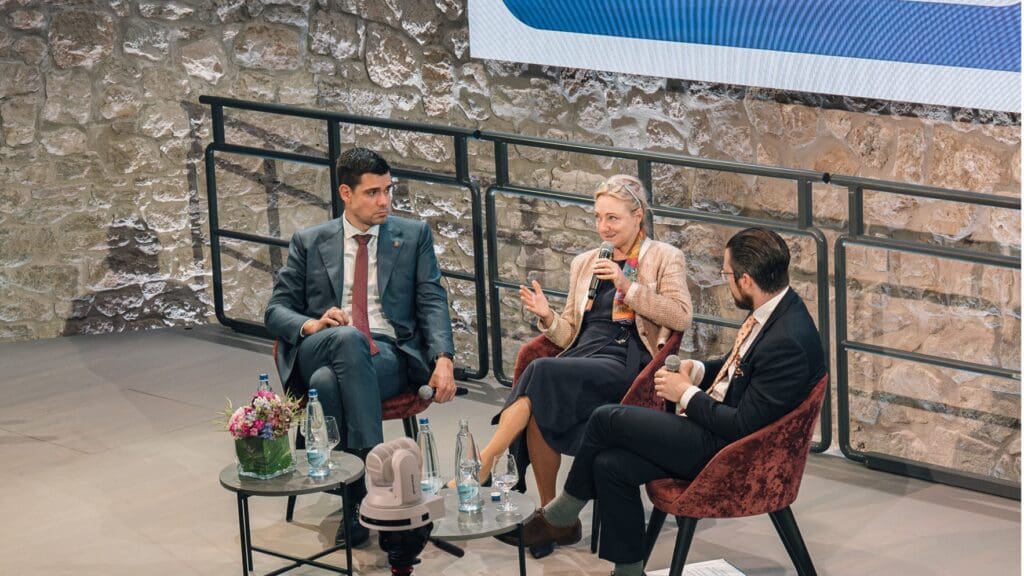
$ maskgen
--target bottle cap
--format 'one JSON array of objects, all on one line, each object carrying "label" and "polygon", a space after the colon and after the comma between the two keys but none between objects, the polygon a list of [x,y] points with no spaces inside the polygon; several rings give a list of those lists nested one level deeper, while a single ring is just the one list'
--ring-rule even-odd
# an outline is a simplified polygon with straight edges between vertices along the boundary
[{"label": "bottle cap", "polygon": [[499,491],[495,491],[490,493],[491,500],[494,501],[500,501],[501,499],[501,492]]},{"label": "bottle cap", "polygon": [[419,424],[421,425],[425,425],[429,424],[429,419],[426,417],[423,417],[419,418]]},{"label": "bottle cap", "polygon": [[258,379],[262,381],[263,380],[269,380],[269,375],[265,373],[261,373],[258,375]]},{"label": "bottle cap", "polygon": [[311,388],[308,392],[308,397],[311,398],[316,398],[318,397],[318,393],[316,389],[315,388]]}]

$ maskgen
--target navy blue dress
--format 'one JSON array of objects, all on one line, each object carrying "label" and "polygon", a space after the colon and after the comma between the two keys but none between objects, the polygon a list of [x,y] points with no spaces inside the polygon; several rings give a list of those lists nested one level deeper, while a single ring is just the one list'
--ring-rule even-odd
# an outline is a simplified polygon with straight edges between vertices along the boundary
[{"label": "navy blue dress", "polygon": [[[511,392],[502,411],[523,395],[530,398],[533,416],[546,442],[559,453],[575,456],[580,446],[586,424],[595,409],[606,404],[618,403],[628,390],[635,378],[652,358],[637,333],[636,324],[619,324],[612,321],[615,288],[612,282],[601,280],[598,285],[596,298],[591,310],[584,314],[580,332],[575,343],[557,357],[539,358],[530,363]],[[525,434],[521,434],[510,448],[520,468],[520,490],[525,490],[524,472],[529,463]],[[491,422],[497,424],[500,412]],[[623,267],[623,261],[616,263]]]}]

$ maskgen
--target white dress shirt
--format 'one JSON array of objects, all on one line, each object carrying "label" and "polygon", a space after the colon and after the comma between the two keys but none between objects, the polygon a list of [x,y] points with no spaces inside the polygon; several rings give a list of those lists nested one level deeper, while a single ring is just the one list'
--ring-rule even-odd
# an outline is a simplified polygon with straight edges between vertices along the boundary
[{"label": "white dress shirt", "polygon": [[354,280],[356,257],[359,243],[354,237],[358,235],[369,234],[371,238],[367,244],[368,257],[367,278],[367,312],[369,325],[371,333],[384,335],[394,339],[396,335],[395,330],[383,314],[378,287],[377,261],[379,225],[371,226],[366,232],[362,232],[348,221],[347,216],[342,217],[345,238],[343,267],[344,275],[344,285],[339,306],[351,316],[352,287]]},{"label": "white dress shirt", "polygon": [[[741,345],[739,352],[739,359],[741,360],[759,333],[764,324],[789,290],[788,286],[776,295],[754,310],[752,314],[756,322]],[[681,413],[690,401],[700,390],[698,386],[704,378],[705,366],[702,361],[693,361],[690,371],[690,378],[694,386],[688,388],[682,395],[678,404],[678,409]],[[738,360],[729,368],[727,377],[715,385],[715,390],[719,390],[723,399],[739,362]]]}]

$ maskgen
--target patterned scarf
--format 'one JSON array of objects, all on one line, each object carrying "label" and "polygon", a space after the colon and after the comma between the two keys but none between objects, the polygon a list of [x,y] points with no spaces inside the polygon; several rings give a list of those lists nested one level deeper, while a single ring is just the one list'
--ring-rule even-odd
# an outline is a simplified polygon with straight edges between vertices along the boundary
[{"label": "patterned scarf", "polygon": [[[641,247],[646,237],[645,230],[641,229],[634,242],[627,256],[623,271],[624,275],[632,282],[636,282],[639,265],[639,256]],[[612,315],[612,320],[618,324],[629,325],[634,324],[636,314],[634,310],[624,303],[625,294],[616,290]]]}]

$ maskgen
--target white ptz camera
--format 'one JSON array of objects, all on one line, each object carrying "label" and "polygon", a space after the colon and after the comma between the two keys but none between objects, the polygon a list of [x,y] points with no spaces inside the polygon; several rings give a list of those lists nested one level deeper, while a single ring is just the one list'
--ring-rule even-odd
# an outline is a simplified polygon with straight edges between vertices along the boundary
[{"label": "white ptz camera", "polygon": [[424,495],[420,485],[422,465],[422,456],[416,443],[407,437],[377,445],[371,450],[365,460],[367,494],[362,503],[360,511],[360,522],[363,526],[383,532],[390,531],[395,532],[415,529],[424,526],[442,518],[445,514],[443,497]]}]

